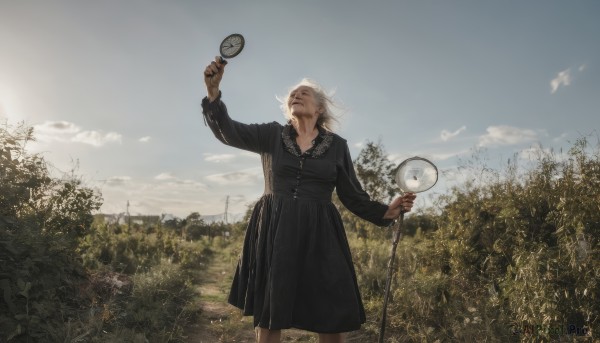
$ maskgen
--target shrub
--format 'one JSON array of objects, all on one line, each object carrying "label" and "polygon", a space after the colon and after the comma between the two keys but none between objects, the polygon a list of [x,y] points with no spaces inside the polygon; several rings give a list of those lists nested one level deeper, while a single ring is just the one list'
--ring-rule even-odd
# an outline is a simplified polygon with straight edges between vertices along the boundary
[{"label": "shrub", "polygon": [[[600,227],[600,154],[597,148],[591,150],[586,140],[582,139],[574,144],[565,158],[550,153],[542,154],[525,169],[510,161],[503,174],[483,166],[479,169],[463,169],[463,173],[470,171],[470,181],[456,187],[438,199],[433,229],[422,231],[413,237],[405,237],[398,247],[398,267],[388,311],[388,336],[403,342],[440,341],[530,341],[575,340],[579,336],[596,337],[600,326],[600,250],[598,234]],[[373,285],[375,280],[380,285],[384,267],[387,262],[380,250],[390,244],[373,235],[352,243],[353,251],[369,319],[365,329],[373,335],[378,331],[382,296]]]}]

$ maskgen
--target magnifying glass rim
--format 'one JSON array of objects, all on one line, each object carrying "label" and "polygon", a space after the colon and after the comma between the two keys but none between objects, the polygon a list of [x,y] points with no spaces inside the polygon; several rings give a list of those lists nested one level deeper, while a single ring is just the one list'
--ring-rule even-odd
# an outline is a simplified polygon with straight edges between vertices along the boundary
[{"label": "magnifying glass rim", "polygon": [[[399,174],[400,169],[408,163],[412,161],[417,160],[423,161],[431,165],[435,170],[435,179],[433,183],[428,187],[425,189],[416,192],[412,191],[408,191],[414,193],[418,193],[426,191],[433,187],[437,182],[439,177],[438,169],[436,165],[429,160],[425,158],[417,156],[414,156],[403,161],[399,164],[394,173],[394,178],[399,188],[400,186],[400,182],[398,181],[399,177],[398,172]],[[406,190],[401,190],[404,191]]]}]

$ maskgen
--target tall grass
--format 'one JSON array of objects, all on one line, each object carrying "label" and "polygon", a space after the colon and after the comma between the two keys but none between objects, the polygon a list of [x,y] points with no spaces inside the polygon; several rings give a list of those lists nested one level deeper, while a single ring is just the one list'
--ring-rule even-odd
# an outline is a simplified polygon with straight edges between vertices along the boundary
[{"label": "tall grass", "polygon": [[[392,299],[388,309],[390,342],[446,342],[573,341],[597,339],[600,325],[600,206],[600,161],[598,148],[590,148],[586,140],[577,141],[565,157],[550,153],[542,154],[525,170],[511,162],[505,169],[482,182],[469,182],[456,187],[439,199],[430,217],[435,223],[435,230],[417,230],[417,235],[406,237],[398,249],[398,261]],[[390,246],[376,237],[360,238],[350,235],[361,288],[365,297],[369,320],[365,329],[375,337],[381,310],[383,268],[386,264]]]}]

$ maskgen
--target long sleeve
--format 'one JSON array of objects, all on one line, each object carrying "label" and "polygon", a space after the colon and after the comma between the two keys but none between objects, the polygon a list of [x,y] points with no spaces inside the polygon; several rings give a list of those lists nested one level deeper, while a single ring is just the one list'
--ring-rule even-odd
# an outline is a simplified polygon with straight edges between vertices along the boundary
[{"label": "long sleeve", "polygon": [[247,124],[241,123],[230,118],[225,105],[221,100],[221,92],[218,97],[211,103],[206,96],[202,101],[202,106],[205,123],[209,126],[216,138],[225,144],[234,147],[258,153],[264,152],[268,148],[271,130],[274,125],[279,125],[274,122],[267,124]]},{"label": "long sleeve", "polygon": [[379,226],[387,226],[392,223],[392,219],[382,219],[389,206],[380,202],[372,200],[362,186],[357,178],[346,141],[343,141],[343,151],[340,158],[338,158],[337,166],[338,170],[337,174],[336,191],[343,205],[356,215]]}]

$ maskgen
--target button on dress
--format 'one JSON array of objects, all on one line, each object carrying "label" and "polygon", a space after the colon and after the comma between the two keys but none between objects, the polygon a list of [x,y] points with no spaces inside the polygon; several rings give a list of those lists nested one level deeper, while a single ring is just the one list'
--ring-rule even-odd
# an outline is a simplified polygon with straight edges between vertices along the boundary
[{"label": "button on dress", "polygon": [[346,140],[331,132],[321,128],[312,148],[302,154],[295,140],[297,134],[291,124],[282,125],[276,122],[260,124],[245,124],[231,119],[220,95],[213,103],[204,98],[202,104],[205,121],[217,139],[230,146],[260,154],[264,176],[264,193],[254,206],[246,231],[243,247],[235,273],[228,299],[229,303],[241,309],[244,315],[253,315],[255,326],[273,330],[295,328],[320,333],[337,333],[357,330],[366,320],[349,246],[340,214],[331,200],[334,189],[345,207],[358,216],[379,226],[388,226],[392,221],[382,219],[388,205],[371,200],[356,177]]}]

